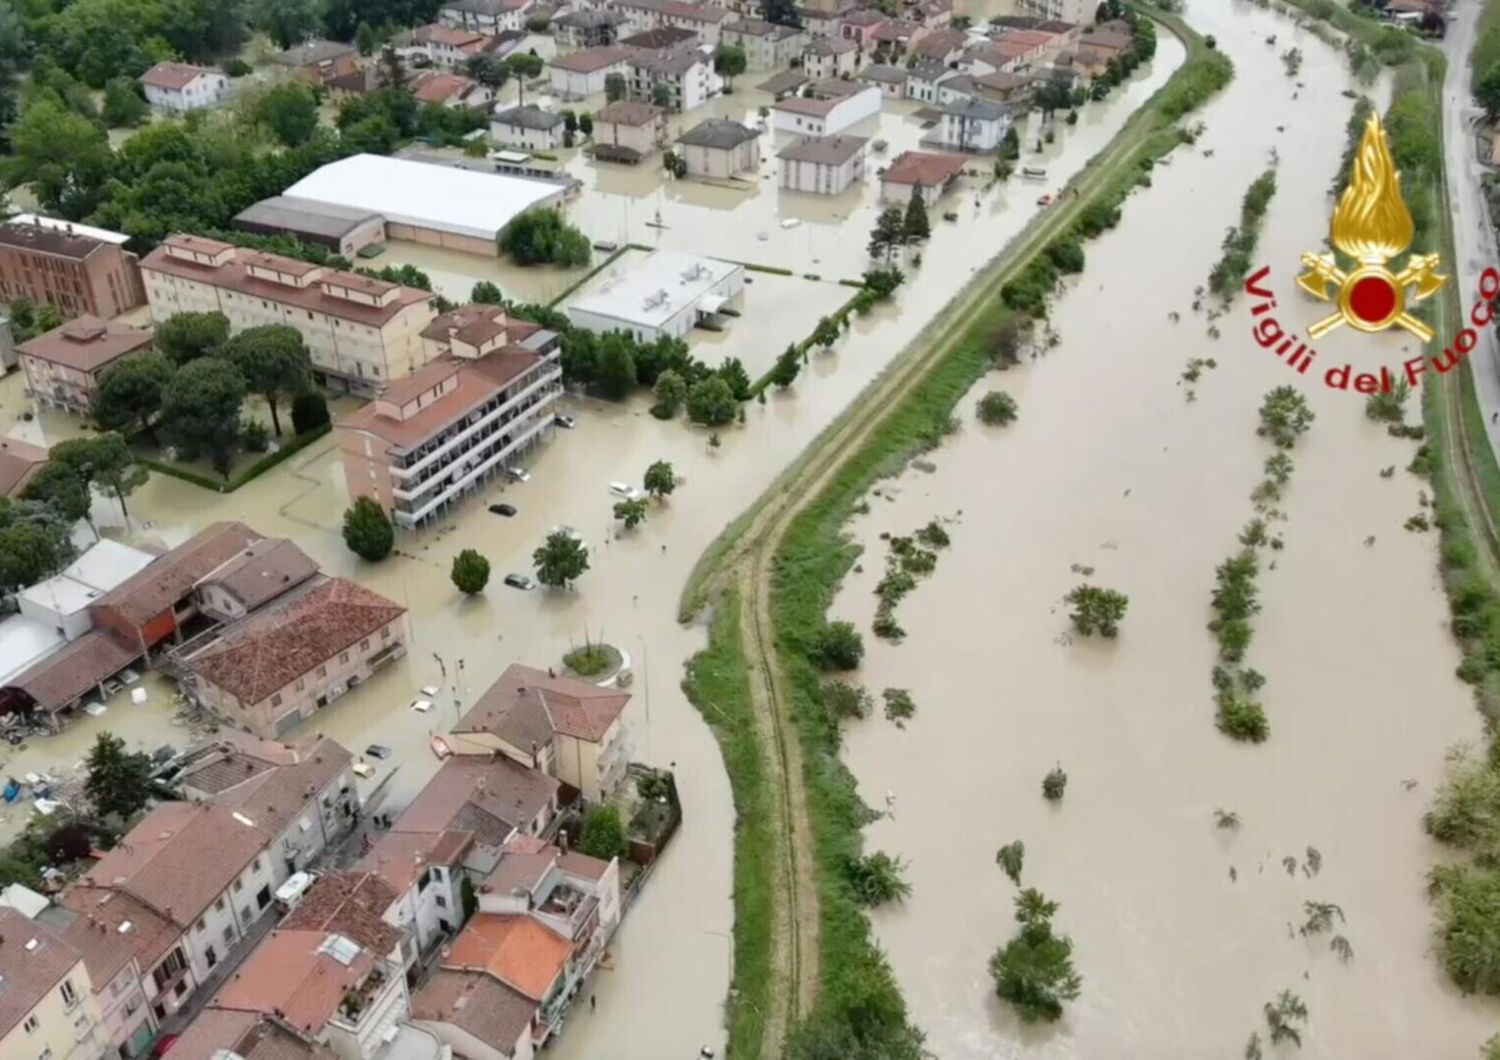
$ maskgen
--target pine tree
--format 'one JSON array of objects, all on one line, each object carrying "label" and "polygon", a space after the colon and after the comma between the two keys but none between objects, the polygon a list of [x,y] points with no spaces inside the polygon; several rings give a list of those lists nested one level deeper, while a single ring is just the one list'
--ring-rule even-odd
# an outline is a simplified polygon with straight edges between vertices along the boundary
[{"label": "pine tree", "polygon": [[785,389],[792,384],[800,372],[801,360],[795,345],[789,345],[785,351],[779,356],[772,369],[770,376],[771,382],[779,388]]},{"label": "pine tree", "polygon": [[929,218],[919,185],[914,185],[911,198],[904,216],[903,235],[907,243],[916,243],[924,241],[930,237],[931,232]]},{"label": "pine tree", "polygon": [[885,257],[888,261],[894,248],[903,243],[905,221],[900,206],[892,205],[885,208],[879,216],[871,234],[868,246],[869,253],[872,258]]}]

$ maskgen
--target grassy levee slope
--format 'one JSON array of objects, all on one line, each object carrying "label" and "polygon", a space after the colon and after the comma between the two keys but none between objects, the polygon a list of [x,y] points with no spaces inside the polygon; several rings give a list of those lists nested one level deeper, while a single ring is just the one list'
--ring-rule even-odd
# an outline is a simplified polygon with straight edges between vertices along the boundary
[{"label": "grassy levee slope", "polygon": [[[1121,205],[1154,163],[1184,139],[1178,121],[1230,81],[1233,66],[1176,17],[1142,7],[1187,46],[1187,60],[1045,212],[964,287],[938,317],[705,553],[684,592],[681,611],[688,616],[717,596],[709,648],[692,662],[684,686],[720,739],[737,806],[735,971],[728,1008],[731,1058],[782,1056],[781,1028],[794,1026],[785,1053],[800,1059],[877,1054],[895,1060],[916,1056],[917,1039],[893,976],[847,883],[843,866],[859,853],[868,813],[838,756],[839,730],[823,709],[821,676],[807,653],[839,583],[855,556],[841,529],[869,485],[943,437],[959,397],[993,364],[995,337],[1019,312],[1055,287],[1058,274],[1042,263],[1050,246],[1099,234],[1117,221]],[[767,788],[777,751],[758,733],[757,709],[784,712],[795,730],[802,768],[784,782],[801,797],[785,801]],[[817,938],[777,931],[781,909],[796,902],[794,873],[816,874]],[[812,833],[813,865],[786,851],[792,823],[775,817],[804,815]],[[816,1002],[810,1010],[797,1002],[798,985],[784,968],[816,968]],[[816,958],[776,950],[787,945],[816,946]]]}]

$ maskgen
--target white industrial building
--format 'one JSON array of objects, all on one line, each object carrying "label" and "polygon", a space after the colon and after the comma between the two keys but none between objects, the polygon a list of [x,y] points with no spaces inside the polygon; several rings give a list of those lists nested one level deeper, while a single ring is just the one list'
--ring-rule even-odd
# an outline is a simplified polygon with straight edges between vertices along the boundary
[{"label": "white industrial building", "polygon": [[88,610],[99,597],[122,583],[151,563],[156,557],[152,554],[112,540],[101,539],[56,575],[19,592],[16,598],[21,615],[55,631],[68,641],[75,640],[93,628],[93,614]]},{"label": "white industrial building", "polygon": [[513,219],[529,209],[555,206],[564,199],[568,187],[557,183],[483,172],[459,167],[361,153],[321,167],[284,191],[287,197],[378,213],[385,218],[387,238],[451,248],[478,254],[497,255],[496,237]]},{"label": "white industrial building", "polygon": [[738,264],[669,250],[657,250],[631,269],[572,301],[566,311],[572,325],[597,332],[625,331],[641,342],[651,342],[663,336],[683,338],[701,321],[723,315],[738,315],[736,303],[744,288],[744,268]]}]

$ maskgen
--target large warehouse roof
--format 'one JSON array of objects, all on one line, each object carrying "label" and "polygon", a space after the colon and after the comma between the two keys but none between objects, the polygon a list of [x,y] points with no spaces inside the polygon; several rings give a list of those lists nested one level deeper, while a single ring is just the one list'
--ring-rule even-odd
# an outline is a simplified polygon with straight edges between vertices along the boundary
[{"label": "large warehouse roof", "polygon": [[560,199],[564,190],[556,184],[424,162],[367,154],[359,154],[325,165],[284,191],[285,196],[379,213],[390,223],[428,228],[480,239],[492,239],[522,211]]}]

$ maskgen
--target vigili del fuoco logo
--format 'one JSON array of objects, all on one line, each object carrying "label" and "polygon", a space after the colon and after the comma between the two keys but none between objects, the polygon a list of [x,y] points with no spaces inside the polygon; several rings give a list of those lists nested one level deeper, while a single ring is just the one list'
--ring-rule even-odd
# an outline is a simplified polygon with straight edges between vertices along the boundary
[{"label": "vigili del fuoco logo", "polygon": [[[1380,333],[1397,326],[1425,344],[1433,338],[1433,329],[1409,311],[1443,288],[1449,277],[1438,272],[1441,257],[1436,253],[1409,253],[1415,232],[1412,216],[1401,194],[1400,178],[1378,115],[1372,114],[1365,126],[1348,181],[1333,212],[1329,231],[1333,246],[1353,263],[1343,269],[1333,253],[1302,253],[1297,285],[1308,295],[1335,308],[1306,329],[1313,341],[1344,325],[1363,333]],[[1478,298],[1470,312],[1472,327],[1463,328],[1441,355],[1415,357],[1404,362],[1400,374],[1381,366],[1377,372],[1357,372],[1351,362],[1329,368],[1321,375],[1325,386],[1367,394],[1389,391],[1399,376],[1414,387],[1429,365],[1440,374],[1449,371],[1478,343],[1475,328],[1489,325],[1492,315],[1491,301],[1500,293],[1500,272],[1488,267],[1478,281]],[[1307,374],[1318,353],[1269,315],[1276,307],[1275,293],[1266,286],[1271,267],[1265,265],[1246,280],[1244,290],[1259,301],[1251,307],[1254,340],[1300,374]],[[1392,267],[1403,254],[1408,255],[1398,271]]]}]

